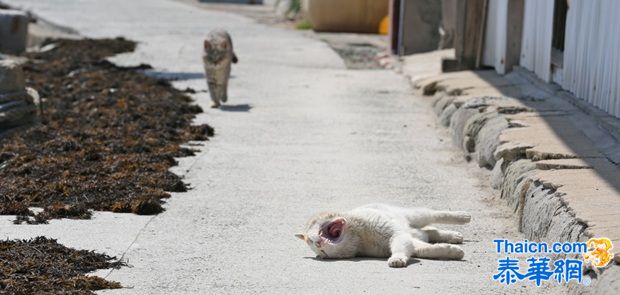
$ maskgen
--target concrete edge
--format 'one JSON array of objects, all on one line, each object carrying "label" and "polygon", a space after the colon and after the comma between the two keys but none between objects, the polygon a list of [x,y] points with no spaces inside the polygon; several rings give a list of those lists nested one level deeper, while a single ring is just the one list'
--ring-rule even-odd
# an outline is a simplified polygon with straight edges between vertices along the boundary
[{"label": "concrete edge", "polygon": [[[505,102],[506,97],[474,97],[464,98],[440,85],[441,77],[429,83],[425,80],[418,80],[411,83],[415,93],[422,97],[430,97],[430,103],[438,119],[439,124],[450,129],[453,141],[465,154],[466,159],[476,161],[480,167],[492,169],[491,186],[501,192],[501,197],[516,212],[519,230],[524,233],[527,239],[566,242],[585,242],[593,235],[588,230],[587,222],[579,218],[563,199],[563,193],[537,177],[537,171],[552,169],[594,169],[588,166],[552,164],[534,162],[527,157],[526,153],[531,146],[500,141],[500,134],[504,129],[521,127],[518,122],[512,122],[507,115],[523,112],[536,113],[536,110],[516,106],[507,108],[498,106],[498,102]],[[579,285],[570,287],[570,293],[580,294],[585,293],[603,294],[620,288],[619,267],[613,266],[603,271],[591,270],[586,272],[595,285],[593,289]],[[541,90],[557,94],[557,91],[548,88]]]}]

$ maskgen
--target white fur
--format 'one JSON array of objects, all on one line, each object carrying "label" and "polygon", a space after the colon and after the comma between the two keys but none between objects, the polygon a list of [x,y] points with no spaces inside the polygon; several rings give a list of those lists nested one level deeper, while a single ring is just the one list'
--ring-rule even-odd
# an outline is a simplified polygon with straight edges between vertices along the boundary
[{"label": "white fur", "polygon": [[[471,218],[468,213],[460,211],[439,211],[423,208],[405,208],[382,204],[370,204],[342,213],[323,213],[311,218],[306,227],[305,232],[295,235],[306,242],[319,258],[349,258],[358,256],[375,257],[389,257],[388,262],[389,267],[405,267],[411,257],[460,260],[465,254],[461,248],[451,244],[459,244],[463,242],[463,236],[458,232],[437,229],[427,226],[434,223],[453,224],[464,224],[469,222]],[[345,225],[337,239],[326,238],[325,233],[329,225],[336,224],[332,222]]]}]

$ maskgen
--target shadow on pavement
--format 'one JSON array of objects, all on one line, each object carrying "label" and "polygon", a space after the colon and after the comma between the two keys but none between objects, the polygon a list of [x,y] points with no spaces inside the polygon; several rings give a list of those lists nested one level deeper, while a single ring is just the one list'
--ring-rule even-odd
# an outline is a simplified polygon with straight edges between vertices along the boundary
[{"label": "shadow on pavement", "polygon": [[205,74],[201,72],[165,72],[161,71],[147,70],[145,74],[152,77],[160,79],[176,81],[177,80],[186,80],[205,79]]},{"label": "shadow on pavement", "polygon": [[[609,122],[613,125],[620,126],[620,120],[574,97],[554,84],[547,84],[535,78],[531,75],[511,75],[505,76],[511,78],[511,83],[506,84],[502,78],[491,71],[477,71],[477,75],[486,81],[505,96],[517,98],[522,103],[531,109],[533,114],[538,115],[562,142],[574,153],[575,157],[582,160],[611,187],[620,193],[620,180],[618,176],[620,153],[618,146],[618,140],[613,133],[619,134],[615,126],[602,127],[604,122]],[[563,156],[554,157],[549,155],[549,159],[568,159],[573,157]],[[535,87],[544,91],[536,91],[534,95],[530,89]],[[585,123],[593,118],[594,125]],[[529,159],[535,162],[546,159]],[[529,158],[525,154],[523,158]]]},{"label": "shadow on pavement", "polygon": [[[386,264],[386,268],[387,266],[387,258],[365,257],[358,257],[346,259],[324,259],[315,257],[307,256],[303,258],[306,259],[311,259],[316,261],[333,263],[336,262],[351,262],[372,261],[377,261]],[[408,263],[407,266],[408,266],[422,262],[418,259],[414,258],[410,258]]]},{"label": "shadow on pavement", "polygon": [[249,112],[252,108],[252,106],[248,104],[239,104],[237,105],[222,105],[220,106],[220,110],[227,112]]}]

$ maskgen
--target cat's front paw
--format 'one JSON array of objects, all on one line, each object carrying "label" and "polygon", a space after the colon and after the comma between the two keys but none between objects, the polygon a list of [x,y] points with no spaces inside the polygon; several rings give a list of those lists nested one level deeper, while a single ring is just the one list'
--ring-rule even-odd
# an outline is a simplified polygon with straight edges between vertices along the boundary
[{"label": "cat's front paw", "polygon": [[388,265],[391,267],[397,268],[406,267],[409,259],[409,257],[397,255],[392,255],[388,260]]}]

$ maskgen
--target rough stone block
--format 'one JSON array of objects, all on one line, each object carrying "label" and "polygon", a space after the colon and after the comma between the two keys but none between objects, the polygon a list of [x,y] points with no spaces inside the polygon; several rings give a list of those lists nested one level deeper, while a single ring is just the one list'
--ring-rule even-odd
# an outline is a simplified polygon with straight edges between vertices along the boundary
[{"label": "rough stone block", "polygon": [[36,91],[26,89],[24,84],[24,75],[20,65],[16,60],[0,60],[0,136],[6,134],[15,128],[31,124],[36,122],[37,109],[34,100]]},{"label": "rough stone block", "polygon": [[16,55],[23,53],[26,49],[28,33],[28,28],[29,18],[26,13],[15,10],[0,10],[0,52],[2,53]]},{"label": "rough stone block", "polygon": [[9,93],[22,90],[25,88],[24,79],[24,75],[21,66],[17,62],[10,60],[0,60],[0,101],[2,101],[3,94]]},{"label": "rough stone block", "polygon": [[498,112],[491,110],[487,110],[487,111],[476,114],[468,119],[465,125],[464,132],[463,150],[469,153],[473,153],[479,148],[476,144],[480,130],[486,125],[488,121],[499,116]]},{"label": "rough stone block", "polygon": [[499,145],[500,145],[499,136],[503,130],[508,128],[509,125],[504,116],[497,116],[488,120],[478,133],[475,144],[476,150],[476,158],[480,167],[493,167],[496,162],[494,155],[494,153]]},{"label": "rough stone block", "polygon": [[434,113],[438,115],[442,113],[444,109],[451,105],[455,98],[453,96],[445,95],[441,95],[441,96],[436,102],[433,106]]},{"label": "rough stone block", "polygon": [[501,142],[510,142],[516,144],[528,145],[532,147],[526,150],[526,157],[535,161],[549,159],[576,158],[583,158],[604,157],[590,142],[581,132],[574,127],[568,118],[550,116],[543,118],[528,117],[518,122],[525,127],[517,128],[510,128],[503,130],[499,138]]},{"label": "rough stone block", "polygon": [[537,169],[541,170],[564,169],[593,169],[592,164],[588,163],[588,161],[599,161],[602,159],[589,159],[586,161],[583,159],[575,158],[570,159],[555,159],[543,160],[535,162]]},{"label": "rough stone block", "polygon": [[469,118],[477,114],[479,114],[479,110],[475,108],[470,108],[462,107],[457,110],[454,113],[451,117],[450,122],[450,127],[452,134],[452,138],[453,142],[457,147],[462,148],[465,137],[464,133],[466,124]]},{"label": "rough stone block", "polygon": [[450,125],[451,118],[453,114],[457,111],[457,106],[456,108],[455,104],[451,104],[443,110],[439,116],[439,122],[442,126],[447,127]]}]

